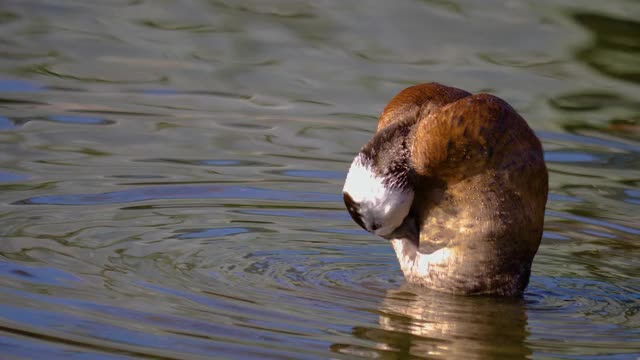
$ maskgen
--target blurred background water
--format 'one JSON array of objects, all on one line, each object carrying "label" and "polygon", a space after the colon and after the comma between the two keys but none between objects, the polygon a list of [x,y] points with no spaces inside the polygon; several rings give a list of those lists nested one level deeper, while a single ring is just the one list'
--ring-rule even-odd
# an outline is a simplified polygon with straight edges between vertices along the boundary
[{"label": "blurred background water", "polygon": [[[637,359],[640,355],[640,42],[640,4],[636,1],[488,1],[428,0],[377,1],[219,0],[130,0],[88,1],[3,0],[0,5],[0,349],[2,359],[131,359],[259,358],[263,359],[438,358]],[[433,80],[475,92],[486,91],[504,98],[522,113],[542,139],[550,172],[550,192],[544,236],[527,293],[519,300],[453,297],[405,286],[394,253],[387,242],[361,231],[344,210],[339,191],[350,160],[374,132],[376,119],[386,102],[405,86]]]}]

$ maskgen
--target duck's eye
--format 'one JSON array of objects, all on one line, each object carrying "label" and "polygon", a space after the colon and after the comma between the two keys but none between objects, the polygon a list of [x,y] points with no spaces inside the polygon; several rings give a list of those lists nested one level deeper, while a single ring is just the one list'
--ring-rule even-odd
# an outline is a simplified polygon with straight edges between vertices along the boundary
[{"label": "duck's eye", "polygon": [[365,226],[360,213],[359,212],[359,206],[352,198],[348,193],[343,193],[343,198],[348,211],[354,221],[361,227],[366,230],[367,230]]}]

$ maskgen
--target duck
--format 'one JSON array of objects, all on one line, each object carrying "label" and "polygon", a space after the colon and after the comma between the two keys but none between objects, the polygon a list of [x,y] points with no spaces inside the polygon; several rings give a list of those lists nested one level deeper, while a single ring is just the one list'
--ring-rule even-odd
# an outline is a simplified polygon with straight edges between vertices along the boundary
[{"label": "duck", "polygon": [[391,242],[406,282],[441,292],[464,295],[522,296],[529,282],[533,260],[541,242],[548,191],[548,175],[541,142],[527,123],[506,101],[486,93],[472,94],[466,91],[437,83],[423,83],[406,88],[392,98],[379,116],[376,130],[371,140],[362,147],[350,165],[343,187],[343,199],[351,218],[363,229]]}]

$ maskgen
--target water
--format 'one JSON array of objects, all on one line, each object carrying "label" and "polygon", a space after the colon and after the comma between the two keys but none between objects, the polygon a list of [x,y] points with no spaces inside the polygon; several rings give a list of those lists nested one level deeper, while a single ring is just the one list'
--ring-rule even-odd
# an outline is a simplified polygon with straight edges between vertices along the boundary
[{"label": "water", "polygon": [[[634,1],[474,2],[450,1],[349,2],[335,1],[68,1],[4,0],[0,8],[0,353],[7,359],[185,359],[212,358],[311,359],[340,358],[498,358],[635,359],[640,357],[640,220],[640,5]],[[421,81],[438,81],[473,91],[489,91],[513,103],[542,138],[550,171],[550,196],[542,245],[534,263],[532,282],[522,300],[452,297],[405,285],[390,244],[361,231],[350,219],[339,198],[343,178],[354,153],[371,137],[379,111],[402,88]]]}]

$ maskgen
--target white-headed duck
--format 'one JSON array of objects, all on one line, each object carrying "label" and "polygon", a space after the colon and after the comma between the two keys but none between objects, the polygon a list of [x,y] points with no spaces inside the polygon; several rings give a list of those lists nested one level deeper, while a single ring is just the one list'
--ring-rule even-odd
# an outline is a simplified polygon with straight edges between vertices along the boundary
[{"label": "white-headed duck", "polygon": [[344,201],[351,216],[362,228],[391,241],[407,281],[440,291],[458,294],[521,295],[529,282],[532,262],[541,240],[548,189],[548,176],[540,141],[522,117],[502,99],[488,94],[471,94],[463,90],[434,83],[426,83],[407,88],[393,98],[379,117],[377,130],[371,141],[362,148],[351,165],[343,190]]}]

